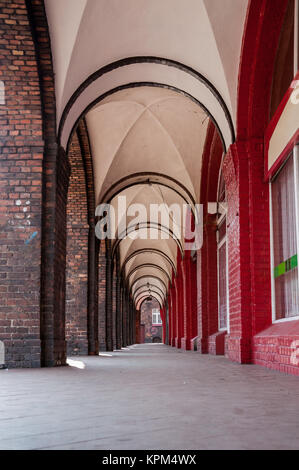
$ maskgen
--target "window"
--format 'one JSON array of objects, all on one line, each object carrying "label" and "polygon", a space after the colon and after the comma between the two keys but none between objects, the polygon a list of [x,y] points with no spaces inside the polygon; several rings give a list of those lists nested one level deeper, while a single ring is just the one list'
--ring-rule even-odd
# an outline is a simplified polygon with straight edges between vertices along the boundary
[{"label": "window", "polygon": [[272,298],[273,320],[291,319],[299,315],[299,295],[298,262],[297,258],[298,250],[298,145],[293,151],[279,172],[274,178],[271,183],[271,212],[272,222],[271,226],[272,262]]},{"label": "window", "polygon": [[271,103],[270,118],[272,118],[277,108],[298,70],[299,53],[298,42],[299,9],[298,8],[299,0],[289,0],[286,11],[280,37],[273,76]]},{"label": "window", "polygon": [[162,320],[160,314],[160,310],[158,309],[152,309],[152,324],[158,325],[162,325]]},{"label": "window", "polygon": [[226,330],[228,326],[228,274],[227,253],[226,230],[226,207],[227,207],[225,191],[225,185],[222,172],[221,172],[218,189],[218,205],[217,214],[218,212],[217,223],[218,227],[217,234],[217,241],[218,245],[217,252],[218,278],[218,316],[219,330]]}]

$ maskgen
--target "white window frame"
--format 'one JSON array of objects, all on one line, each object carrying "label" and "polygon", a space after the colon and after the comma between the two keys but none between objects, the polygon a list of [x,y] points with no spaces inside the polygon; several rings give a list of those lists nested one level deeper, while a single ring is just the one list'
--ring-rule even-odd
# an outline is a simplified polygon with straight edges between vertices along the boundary
[{"label": "white window frame", "polygon": [[[227,331],[228,335],[230,332],[230,314],[229,303],[230,305],[229,298],[229,277],[228,254],[227,230],[227,211],[221,215],[217,222],[217,281],[217,287],[218,309],[218,331]],[[226,291],[227,313],[227,324],[225,328],[220,328],[220,322],[219,307],[220,303],[219,288],[219,250],[225,241],[226,245]],[[225,217],[226,230],[226,234],[219,244],[219,230],[218,228],[221,224]],[[223,162],[225,154],[222,155],[222,160],[218,177],[217,194],[217,207],[218,205],[218,197],[219,193],[221,176],[222,172]]]},{"label": "white window frame", "polygon": [[[299,311],[298,315],[286,318],[276,319],[276,312],[275,289],[275,283],[274,270],[275,266],[274,259],[274,245],[273,222],[272,193],[272,181],[270,181],[269,195],[270,213],[270,251],[271,263],[270,261],[271,269],[271,296],[272,318],[272,323],[281,323],[291,321],[295,321],[299,319]],[[286,160],[286,162],[289,158],[293,158],[294,180],[295,213],[296,215],[296,234],[297,254],[297,258],[299,261],[299,191],[299,184],[298,177],[299,165],[298,161],[299,155],[299,144],[296,144],[292,150],[292,154]],[[299,264],[298,266],[298,290],[299,288]],[[281,167],[279,170],[283,168]]]},{"label": "white window frame", "polygon": [[[229,289],[228,276],[228,252],[227,235],[225,235],[221,241],[221,242],[218,241],[219,239],[219,232],[217,229],[217,278],[218,310],[218,331],[227,331],[229,334],[229,292],[228,287]],[[220,316],[219,312],[220,300],[219,269],[219,252],[224,243],[226,243],[226,294],[227,314],[227,318],[226,327],[220,327]],[[219,221],[219,222],[223,220],[222,216]],[[226,225],[226,220],[225,223]]]},{"label": "white window frame", "polygon": [[[157,325],[161,326],[163,324],[161,316],[161,312],[160,309],[156,308],[158,309],[152,309],[152,325]],[[160,322],[155,322],[153,321],[154,315],[158,315],[158,319],[160,319]]]}]

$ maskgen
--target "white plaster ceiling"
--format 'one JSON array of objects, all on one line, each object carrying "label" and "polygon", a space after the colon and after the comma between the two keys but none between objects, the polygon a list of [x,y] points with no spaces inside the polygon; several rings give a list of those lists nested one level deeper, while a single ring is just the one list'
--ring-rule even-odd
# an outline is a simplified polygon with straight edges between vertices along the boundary
[{"label": "white plaster ceiling", "polygon": [[[56,81],[57,112],[58,122],[69,99],[79,86],[93,73],[112,62],[135,56],[147,56],[159,57],[182,63],[200,73],[213,84],[223,99],[235,123],[238,69],[244,23],[246,15],[248,0],[158,0],[45,0],[46,11],[49,25]],[[227,142],[229,138],[224,117],[212,96],[206,88],[195,90],[195,85],[189,77],[181,71],[153,64],[137,64],[136,67],[124,67],[111,73],[105,83],[105,77],[93,83],[80,102],[76,103],[71,110],[69,120],[66,124],[66,133],[62,140],[65,145],[70,130],[76,119],[88,104],[104,92],[131,81],[151,80],[156,81],[167,80],[166,83],[188,90],[199,98],[215,116]]]},{"label": "white plaster ceiling", "polygon": [[[199,203],[202,156],[210,114],[214,119],[226,148],[232,143],[236,118],[238,73],[243,31],[248,0],[109,0],[45,0],[45,4],[50,33],[54,66],[57,109],[57,124],[62,145],[66,148],[73,127],[85,110],[94,166],[96,203],[111,201],[118,217],[116,193],[127,198],[127,204],[143,204],[148,211],[150,204]],[[176,269],[178,245],[174,239],[161,239],[161,232],[156,229],[157,240],[149,239],[150,229],[143,228],[136,239],[128,237],[120,242],[120,260],[136,302],[140,297],[138,288],[147,283],[156,287],[159,302],[164,301],[173,265]],[[116,61],[123,61],[116,67],[106,68]],[[135,252],[140,253],[126,263],[127,258]],[[180,232],[182,249],[185,243]],[[93,73],[93,80],[86,81]],[[156,231],[151,227],[151,236]],[[101,74],[96,73],[105,66]],[[162,57],[165,61],[153,59]],[[143,217],[144,224],[148,217]],[[137,60],[133,57],[144,57]]]}]

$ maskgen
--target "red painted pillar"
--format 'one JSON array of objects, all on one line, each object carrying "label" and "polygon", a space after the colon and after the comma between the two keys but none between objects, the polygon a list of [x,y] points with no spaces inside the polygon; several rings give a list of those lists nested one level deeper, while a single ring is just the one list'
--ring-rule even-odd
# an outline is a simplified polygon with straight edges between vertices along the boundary
[{"label": "red painted pillar", "polygon": [[217,250],[216,231],[217,229],[215,217],[207,214],[205,206],[204,216],[203,239],[203,246],[197,253],[197,269],[198,309],[198,335],[197,348],[200,353],[208,353],[208,347],[209,337],[218,331],[218,309],[217,286]]},{"label": "red painted pillar", "polygon": [[270,243],[269,232],[269,195],[268,186],[263,180],[263,141],[253,140],[249,142],[240,142],[232,145],[226,155],[223,168],[226,186],[228,206],[227,227],[229,286],[229,333],[226,339],[226,355],[232,360],[242,363],[251,363],[252,336],[266,327],[271,323]]},{"label": "red painted pillar", "polygon": [[161,310],[162,327],[162,341],[165,345],[166,335],[166,311],[164,305]]},{"label": "red painted pillar", "polygon": [[168,308],[168,345],[171,345],[172,333],[172,307],[170,289],[171,289],[169,285],[169,287],[167,296]]},{"label": "red painted pillar", "polygon": [[177,348],[181,348],[181,341],[184,336],[184,288],[182,268],[183,261],[181,255],[180,251],[178,249],[177,262],[177,275],[175,279],[175,284],[176,306],[176,330],[175,345]]},{"label": "red painted pillar", "polygon": [[197,318],[196,314],[197,310],[196,285],[195,283],[196,279],[195,263],[191,260],[191,252],[186,250],[182,266],[183,294],[183,308],[184,324],[183,331],[184,335],[182,339],[181,344],[182,349],[189,350],[191,349],[191,339],[197,336]]},{"label": "red painted pillar", "polygon": [[196,338],[198,334],[198,329],[197,306],[197,261],[195,258],[194,262],[190,257],[190,269],[191,291],[191,297],[190,301],[191,309],[191,328],[190,341],[194,338]]},{"label": "red painted pillar", "polygon": [[171,290],[171,295],[172,315],[172,331],[171,346],[175,348],[175,341],[177,334],[177,304],[176,291],[175,282],[175,278],[173,275],[173,278]]}]

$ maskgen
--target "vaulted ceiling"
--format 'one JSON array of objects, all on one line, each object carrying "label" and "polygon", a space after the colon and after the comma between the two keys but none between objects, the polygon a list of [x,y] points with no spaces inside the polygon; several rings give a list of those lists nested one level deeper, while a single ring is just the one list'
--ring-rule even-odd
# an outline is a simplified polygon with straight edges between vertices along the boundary
[{"label": "vaulted ceiling", "polygon": [[[199,203],[202,157],[208,124],[211,119],[218,129],[225,151],[234,140],[236,116],[239,61],[248,0],[91,0],[45,0],[51,40],[55,77],[58,131],[61,144],[66,148],[72,131],[81,117],[86,117],[94,165],[96,203],[111,202],[117,214],[119,197],[126,196],[127,204],[143,204],[147,212],[143,219],[144,225],[139,231],[139,238],[129,237],[113,241],[113,248],[119,247],[122,269],[136,303],[149,291],[162,305],[177,262],[177,250],[184,251],[184,240],[173,237],[161,237],[161,229],[149,225],[148,214],[152,203],[161,204],[165,209],[172,204]],[[182,234],[182,226],[177,229]]]}]

